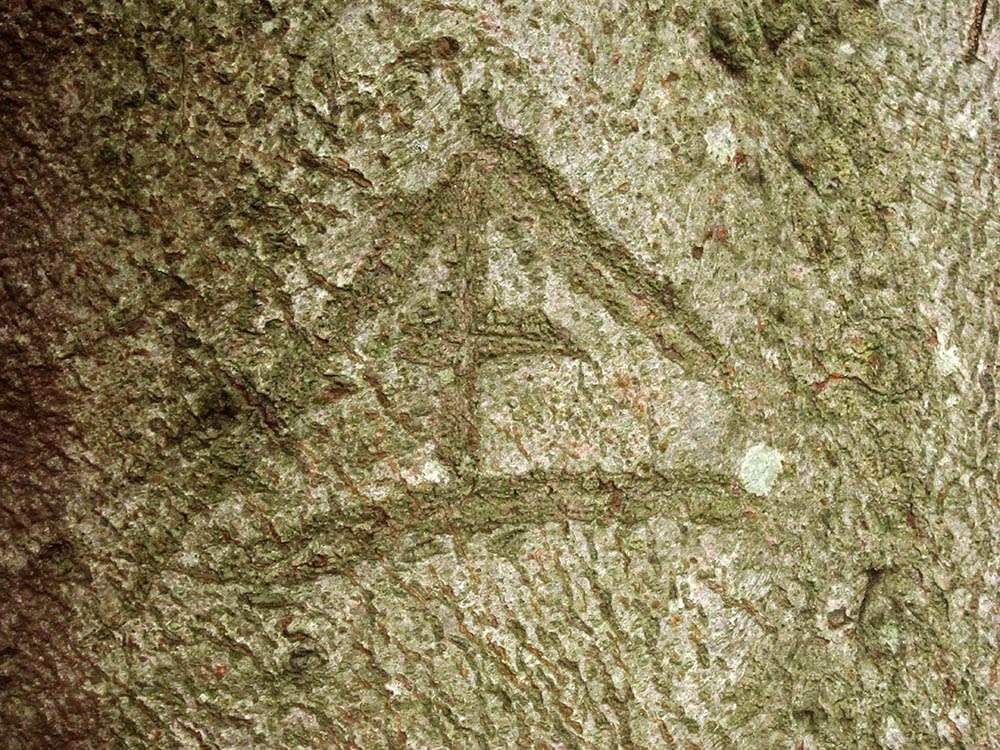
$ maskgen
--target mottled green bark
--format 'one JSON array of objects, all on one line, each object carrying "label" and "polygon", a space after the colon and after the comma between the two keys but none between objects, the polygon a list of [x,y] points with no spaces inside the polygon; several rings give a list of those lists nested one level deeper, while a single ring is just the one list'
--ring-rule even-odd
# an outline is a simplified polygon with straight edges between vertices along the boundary
[{"label": "mottled green bark", "polygon": [[16,2],[0,16],[0,531],[0,745],[4,748],[984,748],[1000,746],[1000,500],[995,379],[1000,362],[996,4],[988,5],[975,55],[967,54],[975,1],[670,0],[128,2]]}]

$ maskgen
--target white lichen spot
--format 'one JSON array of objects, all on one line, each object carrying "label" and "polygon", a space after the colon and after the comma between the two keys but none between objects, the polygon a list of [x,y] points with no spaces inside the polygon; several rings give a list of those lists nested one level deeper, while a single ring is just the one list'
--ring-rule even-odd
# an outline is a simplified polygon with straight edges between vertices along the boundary
[{"label": "white lichen spot", "polygon": [[939,340],[936,352],[936,364],[939,371],[944,377],[955,373],[961,373],[961,361],[959,357],[957,349],[953,346],[946,346],[947,337],[943,336]]},{"label": "white lichen spot", "polygon": [[389,691],[395,696],[400,695],[403,691],[402,685],[398,682],[394,681],[389,682],[385,683],[384,688]]},{"label": "white lichen spot", "polygon": [[949,744],[954,744],[958,739],[956,730],[944,719],[939,719],[936,723],[936,727],[940,738]]},{"label": "white lichen spot", "polygon": [[740,468],[740,480],[746,490],[756,495],[763,496],[769,493],[782,467],[782,456],[775,449],[763,444],[757,444],[749,448],[742,461]]},{"label": "white lichen spot", "polygon": [[906,738],[895,719],[891,716],[886,718],[885,741],[886,746],[892,750],[898,750],[904,747],[906,742]]},{"label": "white lichen spot", "polygon": [[972,731],[970,718],[968,714],[955,706],[948,711],[948,716],[951,720],[952,724],[958,729],[962,736],[968,737]]},{"label": "white lichen spot", "polygon": [[738,140],[729,121],[724,121],[711,126],[706,131],[704,135],[708,152],[715,160],[722,164],[731,163],[737,152]]},{"label": "white lichen spot", "polygon": [[424,445],[423,450],[415,458],[414,465],[400,471],[400,475],[408,485],[416,488],[445,483],[451,481],[448,471],[433,454],[434,448],[433,444],[429,442]]},{"label": "white lichen spot", "polygon": [[979,127],[972,113],[972,106],[970,102],[964,109],[953,114],[950,119],[950,126],[954,131],[966,135],[970,138],[974,138],[978,135]]}]

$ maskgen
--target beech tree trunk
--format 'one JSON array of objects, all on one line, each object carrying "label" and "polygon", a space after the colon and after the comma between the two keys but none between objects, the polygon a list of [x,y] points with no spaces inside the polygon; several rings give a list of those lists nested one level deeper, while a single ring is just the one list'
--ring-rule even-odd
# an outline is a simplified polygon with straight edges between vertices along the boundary
[{"label": "beech tree trunk", "polygon": [[11,0],[0,15],[0,745],[4,748],[803,748],[1000,748],[1000,460],[997,447],[1000,304],[997,5],[968,0],[524,0],[231,0]]}]

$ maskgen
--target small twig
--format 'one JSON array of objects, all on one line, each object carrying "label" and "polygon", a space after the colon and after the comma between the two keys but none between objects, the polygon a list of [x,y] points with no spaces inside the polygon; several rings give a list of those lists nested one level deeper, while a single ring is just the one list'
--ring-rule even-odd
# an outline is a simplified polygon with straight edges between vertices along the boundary
[{"label": "small twig", "polygon": [[986,8],[987,0],[976,0],[975,14],[969,30],[968,38],[965,55],[967,60],[972,60],[976,58],[978,50]]},{"label": "small twig", "polygon": [[866,570],[867,580],[856,618],[856,629],[862,626],[865,613],[870,602],[872,593],[874,589],[882,579],[885,573],[885,568],[870,568]]}]

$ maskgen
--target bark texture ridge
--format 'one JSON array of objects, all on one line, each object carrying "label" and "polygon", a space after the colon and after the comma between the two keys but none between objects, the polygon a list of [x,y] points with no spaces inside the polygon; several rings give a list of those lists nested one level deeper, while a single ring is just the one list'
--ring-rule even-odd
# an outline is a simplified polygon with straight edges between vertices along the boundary
[{"label": "bark texture ridge", "polygon": [[1000,263],[997,3],[915,0],[530,0],[231,0],[13,0],[0,24],[0,748],[395,748],[673,748],[684,749],[1000,748],[1000,414]]}]

